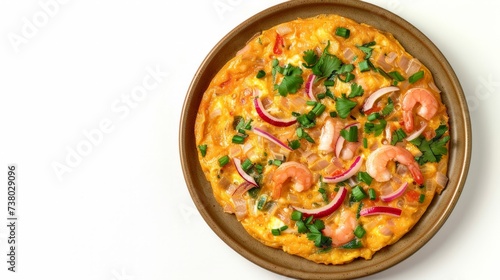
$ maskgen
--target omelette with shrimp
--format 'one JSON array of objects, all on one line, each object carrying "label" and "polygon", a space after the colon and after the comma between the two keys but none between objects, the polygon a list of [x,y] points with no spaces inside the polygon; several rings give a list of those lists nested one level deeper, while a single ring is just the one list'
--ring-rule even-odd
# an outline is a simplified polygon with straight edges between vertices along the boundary
[{"label": "omelette with shrimp", "polygon": [[264,244],[318,263],[343,264],[358,258],[370,259],[379,250],[398,241],[417,223],[432,201],[446,186],[449,142],[449,127],[447,111],[431,73],[417,58],[408,53],[391,34],[337,15],[320,15],[315,17],[298,19],[275,26],[254,36],[214,76],[203,96],[196,117],[195,134],[200,163],[221,210],[236,218],[250,235]]}]

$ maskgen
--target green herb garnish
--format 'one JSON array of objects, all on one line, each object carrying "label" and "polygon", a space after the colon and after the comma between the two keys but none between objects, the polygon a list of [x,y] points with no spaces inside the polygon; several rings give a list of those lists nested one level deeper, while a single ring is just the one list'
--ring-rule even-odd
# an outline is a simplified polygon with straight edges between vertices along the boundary
[{"label": "green herb garnish", "polygon": [[273,60],[273,67],[272,71],[273,77],[273,81],[276,81],[277,72],[283,75],[283,79],[282,79],[280,84],[275,84],[273,89],[277,89],[281,96],[286,96],[290,93],[291,94],[296,93],[302,85],[304,81],[302,77],[302,68],[298,67],[288,64],[284,67],[281,67],[277,59]]},{"label": "green herb garnish", "polygon": [[424,71],[422,70],[419,71],[410,76],[408,80],[409,80],[409,82],[413,84],[414,83],[423,78],[424,76]]},{"label": "green herb garnish", "polygon": [[422,153],[422,155],[416,158],[417,162],[422,165],[428,162],[438,162],[441,160],[442,156],[447,154],[447,149],[446,144],[451,139],[449,135],[444,136],[444,134],[447,130],[447,125],[440,125],[436,130],[436,135],[432,140],[428,140],[421,136],[409,142],[417,146]]},{"label": "green herb garnish", "polygon": [[357,104],[356,102],[348,99],[344,96],[337,98],[337,100],[335,104],[336,110],[338,114],[338,116],[344,119],[348,117],[351,111]]},{"label": "green herb garnish", "polygon": [[204,157],[206,156],[207,149],[207,145],[205,144],[200,145],[198,147],[200,152],[203,158]]},{"label": "green herb garnish", "polygon": [[348,39],[346,38],[349,38],[350,34],[350,30],[346,28],[342,27],[337,27],[335,33],[335,35]]}]

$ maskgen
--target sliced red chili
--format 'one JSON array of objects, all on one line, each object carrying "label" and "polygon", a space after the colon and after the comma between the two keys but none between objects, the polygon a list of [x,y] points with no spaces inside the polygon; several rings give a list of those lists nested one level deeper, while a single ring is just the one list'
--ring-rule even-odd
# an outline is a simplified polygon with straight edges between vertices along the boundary
[{"label": "sliced red chili", "polygon": [[284,40],[282,36],[280,34],[276,33],[276,38],[273,50],[274,54],[280,55],[281,53],[282,55],[284,44]]}]

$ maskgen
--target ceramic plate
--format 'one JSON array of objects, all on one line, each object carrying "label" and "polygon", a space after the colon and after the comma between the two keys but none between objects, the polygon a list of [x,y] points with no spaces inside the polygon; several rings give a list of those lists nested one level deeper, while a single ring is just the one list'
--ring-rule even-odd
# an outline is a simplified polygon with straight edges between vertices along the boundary
[{"label": "ceramic plate", "polygon": [[[279,274],[295,278],[310,279],[342,279],[366,276],[386,269],[405,259],[418,250],[435,235],[449,216],[457,202],[462,191],[470,164],[471,148],[471,129],[468,109],[462,88],[453,70],[441,52],[422,32],[400,17],[384,9],[365,2],[348,0],[330,1],[309,1],[297,0],[276,5],[257,14],[242,23],[221,39],[203,61],[193,79],[186,96],[180,122],[179,139],[181,162],[186,183],[193,200],[202,216],[211,228],[225,243],[247,259],[264,268]],[[366,23],[384,31],[392,33],[408,52],[425,64],[433,74],[437,85],[442,91],[443,102],[447,105],[450,118],[451,135],[448,178],[449,182],[442,194],[436,196],[427,211],[411,231],[396,243],[377,252],[371,260],[359,259],[347,264],[334,266],[315,263],[297,256],[290,255],[280,250],[264,246],[247,233],[233,215],[226,214],[215,200],[209,183],[202,172],[198,159],[194,136],[194,127],[197,111],[204,92],[215,74],[254,35],[275,25],[296,19],[314,16],[320,14],[336,14],[350,18],[360,23]]]}]

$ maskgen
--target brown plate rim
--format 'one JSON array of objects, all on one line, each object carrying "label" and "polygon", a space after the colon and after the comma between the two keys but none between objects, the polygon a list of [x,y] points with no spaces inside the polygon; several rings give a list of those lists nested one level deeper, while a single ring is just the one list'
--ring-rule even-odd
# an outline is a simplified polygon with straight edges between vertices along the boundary
[{"label": "brown plate rim", "polygon": [[[312,0],[297,0],[282,3],[271,7],[249,18],[232,30],[217,43],[200,65],[189,87],[183,106],[179,126],[179,150],[183,174],[190,194],[198,210],[211,229],[227,244],[234,250],[252,262],[266,269],[285,276],[304,279],[338,279],[355,278],[370,275],[391,267],[409,257],[427,243],[443,225],[456,205],[465,184],[470,163],[472,142],[470,116],[464,93],[457,77],[450,64],[433,42],[414,26],[397,15],[373,4],[360,1],[344,0],[330,1]],[[428,210],[410,232],[403,237],[400,241],[377,252],[371,260],[358,259],[348,264],[334,266],[330,265],[317,264],[296,256],[289,255],[280,250],[267,247],[248,235],[232,215],[224,213],[211,194],[210,183],[205,179],[198,160],[194,136],[194,124],[197,112],[204,90],[217,70],[245,44],[254,34],[280,23],[300,17],[314,16],[321,13],[335,13],[371,25],[381,30],[390,32],[398,39],[408,52],[418,58],[431,70],[437,85],[443,92],[443,102],[447,105],[450,121],[451,148],[449,152],[449,184],[440,196],[435,197]],[[426,55],[419,55],[424,51]]]}]

